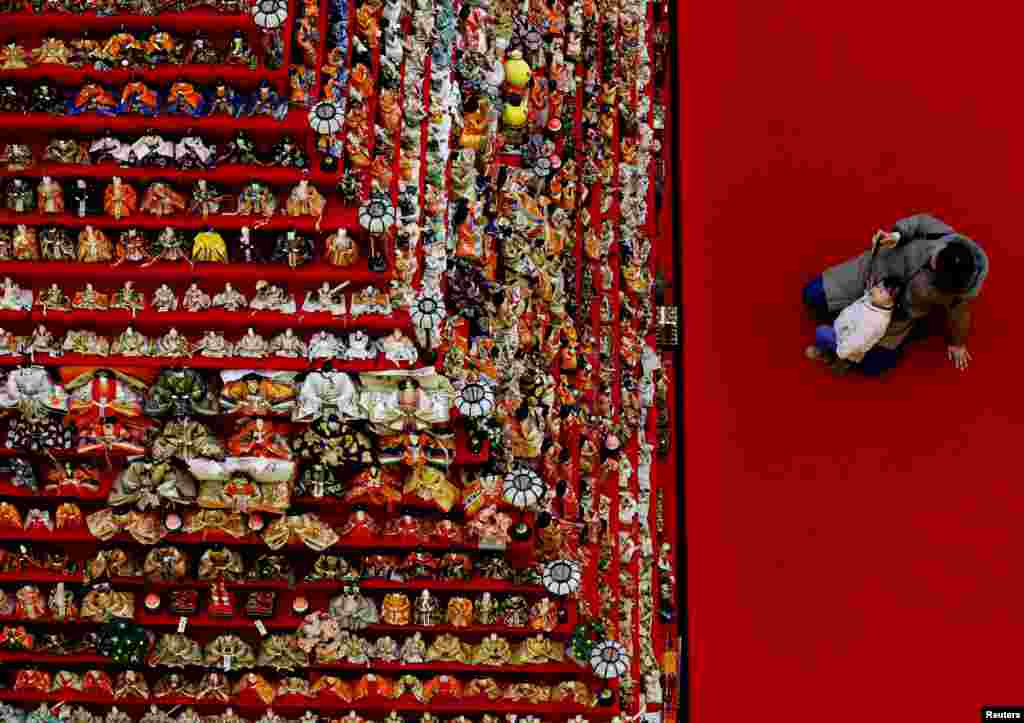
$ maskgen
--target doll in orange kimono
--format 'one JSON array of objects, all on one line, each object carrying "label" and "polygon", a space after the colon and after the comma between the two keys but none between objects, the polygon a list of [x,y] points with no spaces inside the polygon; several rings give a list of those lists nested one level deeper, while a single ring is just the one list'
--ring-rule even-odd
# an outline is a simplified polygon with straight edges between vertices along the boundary
[{"label": "doll in orange kimono", "polygon": [[186,207],[186,202],[184,196],[176,191],[170,186],[163,182],[153,182],[147,189],[144,195],[142,203],[142,211],[159,217],[183,213]]},{"label": "doll in orange kimono", "polygon": [[282,434],[274,424],[262,418],[255,418],[244,423],[236,433],[227,441],[227,447],[230,454],[237,457],[265,457],[285,459],[291,459],[292,455],[286,436]]},{"label": "doll in orange kimono", "polygon": [[105,189],[103,203],[105,212],[116,219],[120,219],[133,215],[137,210],[138,202],[137,193],[129,184],[125,184],[119,176],[113,176],[111,184]]},{"label": "doll in orange kimono", "polygon": [[99,420],[114,417],[124,420],[140,419],[143,415],[143,407],[147,384],[142,380],[117,370],[67,367],[60,370],[68,396],[68,416],[80,428]]},{"label": "doll in orange kimono", "polygon": [[81,429],[77,448],[77,452],[81,454],[96,454],[94,453],[141,455],[146,453],[146,447],[144,443],[145,433],[145,428],[134,423],[126,424],[118,421],[116,417],[111,416],[96,421],[92,424]]}]

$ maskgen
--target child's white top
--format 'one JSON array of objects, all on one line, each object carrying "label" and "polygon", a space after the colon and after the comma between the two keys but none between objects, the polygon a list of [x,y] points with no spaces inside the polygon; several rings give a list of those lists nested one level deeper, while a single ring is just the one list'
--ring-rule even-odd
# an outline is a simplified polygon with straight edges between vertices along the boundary
[{"label": "child's white top", "polygon": [[892,310],[877,306],[871,302],[868,291],[862,297],[844,309],[834,323],[834,327],[837,339],[837,357],[854,362],[860,362],[868,351],[884,337],[892,315]]}]

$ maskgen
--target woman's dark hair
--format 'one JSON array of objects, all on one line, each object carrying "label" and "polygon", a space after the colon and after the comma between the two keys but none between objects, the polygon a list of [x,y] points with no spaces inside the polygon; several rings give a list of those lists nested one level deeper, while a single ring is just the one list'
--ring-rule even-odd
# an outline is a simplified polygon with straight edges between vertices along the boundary
[{"label": "woman's dark hair", "polygon": [[959,241],[951,241],[937,253],[934,264],[934,286],[942,292],[960,292],[967,289],[974,277],[976,269],[973,254],[965,244]]}]

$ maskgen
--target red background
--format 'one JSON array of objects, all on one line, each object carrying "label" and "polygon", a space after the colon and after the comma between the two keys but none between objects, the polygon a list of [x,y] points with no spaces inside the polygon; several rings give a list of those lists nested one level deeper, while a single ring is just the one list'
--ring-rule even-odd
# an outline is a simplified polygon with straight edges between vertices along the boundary
[{"label": "red background", "polygon": [[[1020,486],[1020,328],[1013,288],[1021,283],[1020,112],[1020,11],[1001,4],[874,0],[839,5],[808,0],[681,2],[680,67],[682,76],[685,419],[691,705],[694,721],[977,721],[980,704],[1024,704],[1019,662],[1024,643],[1020,533],[1024,499]],[[940,338],[918,343],[902,367],[883,380],[835,379],[802,357],[813,329],[799,306],[800,286],[826,266],[867,248],[873,230],[919,210],[934,213],[983,244],[993,267],[976,312],[970,348],[976,359],[966,374],[951,369]]]}]

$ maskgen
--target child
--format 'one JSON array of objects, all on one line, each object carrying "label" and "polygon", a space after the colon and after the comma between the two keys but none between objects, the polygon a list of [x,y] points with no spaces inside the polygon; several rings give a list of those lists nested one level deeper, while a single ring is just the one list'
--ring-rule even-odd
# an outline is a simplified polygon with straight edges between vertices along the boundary
[{"label": "child", "polygon": [[845,371],[851,363],[859,363],[870,349],[885,336],[894,308],[904,289],[904,282],[898,277],[889,275],[867,290],[863,296],[842,311],[832,326],[823,325],[817,328],[815,343],[804,350],[809,359],[823,359],[839,372]]}]

